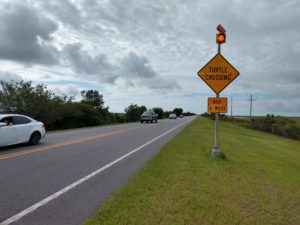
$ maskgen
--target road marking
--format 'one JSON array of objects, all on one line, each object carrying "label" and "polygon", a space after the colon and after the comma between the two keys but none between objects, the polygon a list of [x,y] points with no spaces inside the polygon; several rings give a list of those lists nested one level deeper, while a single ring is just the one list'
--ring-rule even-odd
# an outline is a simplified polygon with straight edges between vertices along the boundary
[{"label": "road marking", "polygon": [[[58,131],[51,131],[47,133],[47,138],[50,137],[54,137],[63,134],[68,134],[81,132],[86,131],[96,131],[103,128],[108,128],[106,127],[112,126],[121,128],[128,125],[133,124],[139,124],[138,122],[134,122],[132,123],[119,124],[107,125],[103,125],[92,127],[80,128],[76,128],[69,130],[62,131],[64,130]],[[152,124],[151,126],[153,126]]]},{"label": "road marking", "polygon": [[78,180],[66,187],[51,195],[37,203],[24,210],[13,216],[0,223],[0,225],[8,225],[19,220],[23,217],[31,213],[40,207],[55,199],[61,195],[64,194],[79,185],[95,176],[100,173],[109,168],[115,164],[128,157],[138,151],[149,145],[159,139],[180,127],[185,124],[191,121],[192,120],[189,120],[184,122],[169,130],[155,138],[142,145],[138,147],[126,154],[122,156],[102,167],[97,170]]},{"label": "road marking", "polygon": [[20,152],[18,152],[2,155],[0,156],[0,160],[2,160],[19,156],[36,152],[38,152],[50,149],[68,145],[84,142],[93,140],[100,139],[105,137],[114,135],[127,132],[138,128],[142,127],[144,126],[140,126],[138,127],[130,128],[118,131],[110,132],[109,132],[103,134],[87,137],[85,137],[77,139],[59,143],[57,144],[52,144],[37,148],[25,150]]}]

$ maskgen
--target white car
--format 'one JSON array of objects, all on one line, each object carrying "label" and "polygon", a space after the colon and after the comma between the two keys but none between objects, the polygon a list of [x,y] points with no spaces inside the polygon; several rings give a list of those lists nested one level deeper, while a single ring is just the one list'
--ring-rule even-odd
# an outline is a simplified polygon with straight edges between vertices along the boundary
[{"label": "white car", "polygon": [[15,114],[0,114],[0,147],[17,144],[24,143],[29,143],[33,145],[39,144],[40,140],[45,137],[45,128],[44,124],[33,119],[27,116]]},{"label": "white car", "polygon": [[173,113],[169,115],[169,119],[177,119],[177,117],[175,113]]}]

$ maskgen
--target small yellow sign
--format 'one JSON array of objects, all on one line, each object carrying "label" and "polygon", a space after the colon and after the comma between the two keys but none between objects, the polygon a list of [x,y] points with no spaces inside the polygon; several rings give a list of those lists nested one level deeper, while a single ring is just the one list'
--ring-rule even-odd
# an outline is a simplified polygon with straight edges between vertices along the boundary
[{"label": "small yellow sign", "polygon": [[208,98],[208,112],[211,113],[227,113],[227,98]]},{"label": "small yellow sign", "polygon": [[226,87],[238,76],[239,76],[239,71],[236,70],[221,54],[217,54],[198,72],[198,76],[217,94],[218,94]]}]

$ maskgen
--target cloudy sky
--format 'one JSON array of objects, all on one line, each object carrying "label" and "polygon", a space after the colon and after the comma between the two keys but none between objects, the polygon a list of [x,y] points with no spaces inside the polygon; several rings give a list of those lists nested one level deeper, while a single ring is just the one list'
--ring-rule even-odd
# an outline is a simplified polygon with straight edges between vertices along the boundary
[{"label": "cloudy sky", "polygon": [[227,30],[227,43],[222,46],[222,54],[240,72],[240,76],[222,92],[221,96],[233,97],[233,114],[238,115],[249,115],[249,96],[253,94],[253,115],[261,115],[269,113],[300,116],[300,31],[299,27],[300,15],[300,0],[255,0],[251,1],[241,0],[150,0],[54,0],[48,1],[40,0],[0,0],[0,80],[31,81],[35,84],[44,83],[57,94],[75,95],[79,101],[80,90],[96,89],[104,95],[105,104],[114,112],[123,112],[124,108],[132,103],[149,107],[159,106],[167,110],[180,106],[186,111],[201,113],[207,111],[207,97],[216,96],[211,89],[197,76],[197,72],[216,54],[217,46],[215,42],[216,26],[221,23]]}]

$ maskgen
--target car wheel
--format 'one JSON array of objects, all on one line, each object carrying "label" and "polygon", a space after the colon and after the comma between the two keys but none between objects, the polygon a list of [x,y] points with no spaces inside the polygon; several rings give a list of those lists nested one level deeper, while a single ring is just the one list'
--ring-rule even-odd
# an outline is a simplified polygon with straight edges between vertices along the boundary
[{"label": "car wheel", "polygon": [[142,123],[143,123],[143,121],[139,121]]},{"label": "car wheel", "polygon": [[31,136],[29,142],[31,145],[35,145],[39,144],[40,140],[41,140],[41,136],[39,132],[34,132]]}]

